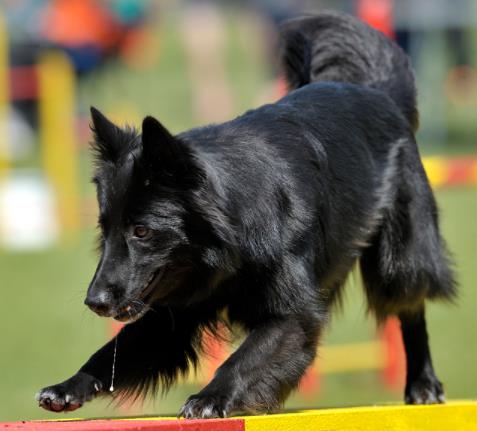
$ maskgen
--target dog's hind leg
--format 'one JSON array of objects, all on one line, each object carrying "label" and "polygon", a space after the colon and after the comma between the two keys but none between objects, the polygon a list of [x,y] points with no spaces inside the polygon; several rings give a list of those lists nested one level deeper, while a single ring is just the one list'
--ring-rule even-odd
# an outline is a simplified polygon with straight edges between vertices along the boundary
[{"label": "dog's hind leg", "polygon": [[399,316],[406,355],[407,363],[407,369],[405,393],[405,402],[408,404],[427,404],[440,403],[444,402],[444,395],[443,388],[434,371],[429,347],[424,308],[411,313],[400,313]]},{"label": "dog's hind leg", "polygon": [[405,403],[420,404],[443,402],[444,396],[441,384],[435,374],[432,363],[428,340],[424,310],[425,299],[437,298],[452,300],[455,294],[455,284],[444,244],[439,232],[436,205],[421,164],[417,158],[413,157],[408,160],[402,160],[399,183],[393,196],[393,204],[384,211],[380,226],[371,241],[371,245],[363,251],[360,264],[369,306],[380,322],[390,315],[397,315],[400,319],[407,360],[407,374],[405,394]]}]

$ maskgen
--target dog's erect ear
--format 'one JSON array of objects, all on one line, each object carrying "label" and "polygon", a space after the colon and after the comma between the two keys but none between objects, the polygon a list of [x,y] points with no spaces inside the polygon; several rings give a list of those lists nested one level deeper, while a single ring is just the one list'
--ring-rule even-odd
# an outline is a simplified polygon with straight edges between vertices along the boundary
[{"label": "dog's erect ear", "polygon": [[160,161],[162,164],[167,165],[175,160],[180,154],[180,144],[160,122],[153,117],[149,116],[144,118],[142,125],[142,140],[144,156],[147,161],[152,163]]},{"label": "dog's erect ear", "polygon": [[92,128],[95,138],[93,144],[93,148],[101,159],[110,161],[114,161],[119,157],[121,136],[124,134],[122,130],[103,115],[100,111],[93,107],[90,108],[92,123]]},{"label": "dog's erect ear", "polygon": [[149,116],[144,118],[142,125],[142,135],[143,155],[146,163],[160,169],[163,173],[174,176],[179,180],[189,176],[196,170],[193,162],[190,149],[182,142],[171,134],[160,122],[153,117]]}]

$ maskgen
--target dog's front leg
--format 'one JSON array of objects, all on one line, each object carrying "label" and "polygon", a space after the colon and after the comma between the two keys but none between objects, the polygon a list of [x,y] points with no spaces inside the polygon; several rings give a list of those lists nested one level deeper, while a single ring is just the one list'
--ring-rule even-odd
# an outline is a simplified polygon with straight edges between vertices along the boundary
[{"label": "dog's front leg", "polygon": [[[36,396],[41,407],[54,412],[75,410],[98,395],[107,394],[111,386],[114,386],[114,393],[122,391],[132,393],[155,388],[156,383],[161,376],[166,385],[172,384],[178,372],[185,372],[190,364],[197,360],[194,341],[206,314],[158,308],[149,312],[139,320],[124,327],[116,338],[107,343],[86,362],[75,375],[63,382],[43,389]],[[113,362],[116,340],[117,344],[114,377],[112,382]]]},{"label": "dog's front leg", "polygon": [[[68,379],[61,383],[44,388],[37,393],[36,398],[40,406],[47,410],[58,412],[75,410],[98,395],[107,391],[111,382],[114,347],[115,340],[113,339],[96,352],[78,372]],[[122,330],[121,342],[128,342],[133,339],[132,334],[136,331],[126,328],[129,330]]]},{"label": "dog's front leg", "polygon": [[[111,381],[116,337],[94,353],[91,357],[80,369],[76,374],[61,383],[44,388],[37,395],[38,404],[47,410],[57,412],[75,410],[98,395],[107,393],[113,382]],[[144,324],[148,319],[146,314],[144,323],[142,320],[125,326],[117,337],[119,352],[116,356],[115,367],[115,373],[118,373],[123,381],[134,369],[135,363],[142,355],[142,349],[143,337],[140,333],[145,329]],[[137,352],[138,356],[130,362],[131,370],[126,367],[126,363],[131,359],[131,352]]]},{"label": "dog's front leg", "polygon": [[234,411],[259,412],[269,412],[279,408],[291,390],[297,386],[301,377],[314,358],[320,324],[320,320],[315,314],[307,316],[286,316],[273,318],[252,330],[247,338],[237,351],[219,368],[213,380],[199,393],[190,397],[182,408],[179,414],[186,418],[202,418],[225,417]]}]

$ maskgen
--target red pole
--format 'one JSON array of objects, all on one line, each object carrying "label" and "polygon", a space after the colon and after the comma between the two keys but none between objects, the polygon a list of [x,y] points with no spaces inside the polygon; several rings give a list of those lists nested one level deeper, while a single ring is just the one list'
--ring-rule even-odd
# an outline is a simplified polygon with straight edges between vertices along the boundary
[{"label": "red pole", "polygon": [[310,367],[309,367],[301,381],[299,386],[299,390],[300,394],[307,398],[312,398],[318,394],[320,387],[320,376],[318,368],[316,362]]},{"label": "red pole", "polygon": [[372,27],[380,31],[392,39],[395,35],[393,25],[393,0],[358,0],[356,15]]},{"label": "red pole", "polygon": [[400,324],[397,318],[393,317],[388,319],[380,331],[380,338],[382,340],[385,358],[385,366],[382,372],[382,379],[385,386],[393,390],[401,390],[405,379],[405,366],[406,362],[401,333]]}]

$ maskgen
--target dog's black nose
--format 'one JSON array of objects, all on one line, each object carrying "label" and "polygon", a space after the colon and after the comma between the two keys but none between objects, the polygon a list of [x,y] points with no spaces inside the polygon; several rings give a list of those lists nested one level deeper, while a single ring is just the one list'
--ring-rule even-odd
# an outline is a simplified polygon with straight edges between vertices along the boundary
[{"label": "dog's black nose", "polygon": [[111,316],[112,306],[112,296],[106,292],[101,292],[94,295],[88,295],[84,302],[88,307],[98,315],[107,317]]}]

